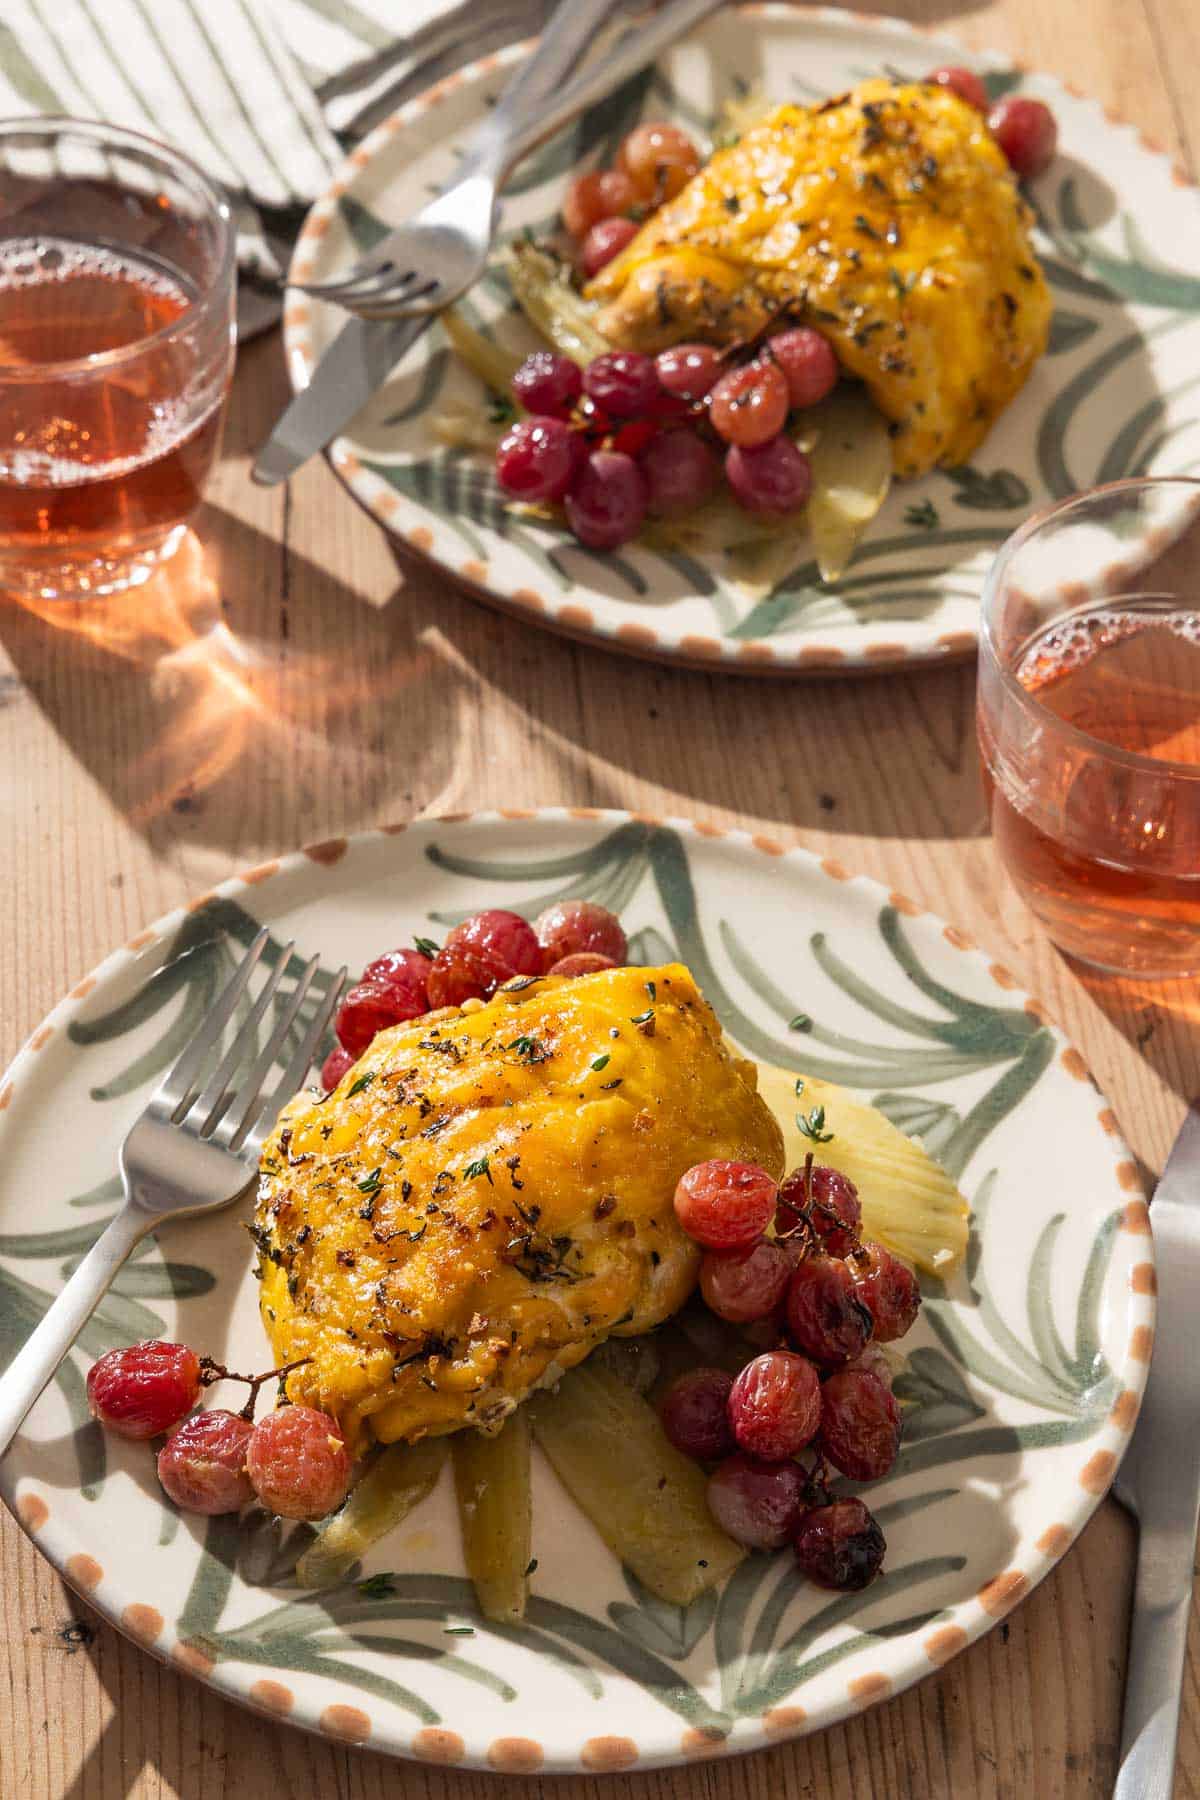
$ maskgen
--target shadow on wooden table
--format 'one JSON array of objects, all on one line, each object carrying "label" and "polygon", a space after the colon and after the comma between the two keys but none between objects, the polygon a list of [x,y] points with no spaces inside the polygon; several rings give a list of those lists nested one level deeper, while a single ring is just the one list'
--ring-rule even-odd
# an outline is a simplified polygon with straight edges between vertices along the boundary
[{"label": "shadow on wooden table", "polygon": [[[1187,1102],[1200,1094],[1200,987],[1195,980],[1152,981],[1120,976],[1098,970],[1066,956],[1064,961],[1097,1007],[1154,1070],[1160,1080]],[[1151,1192],[1157,1177],[1139,1158],[1139,1167],[1147,1193]]]}]

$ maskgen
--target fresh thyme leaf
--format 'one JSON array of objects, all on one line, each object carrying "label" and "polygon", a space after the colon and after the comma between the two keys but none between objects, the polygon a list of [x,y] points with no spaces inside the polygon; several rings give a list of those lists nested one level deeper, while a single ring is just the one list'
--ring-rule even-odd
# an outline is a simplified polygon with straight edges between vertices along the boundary
[{"label": "fresh thyme leaf", "polygon": [[396,1592],[393,1575],[389,1572],[379,1572],[357,1583],[357,1593],[369,1600],[386,1599],[394,1596]]},{"label": "fresh thyme leaf", "polygon": [[803,1094],[805,1086],[805,1082],[803,1078],[796,1078],[794,1091],[796,1097],[800,1098]]},{"label": "fresh thyme leaf", "polygon": [[606,1053],[593,1058],[589,1066],[593,1072],[601,1072],[607,1067],[611,1059],[609,1054]]},{"label": "fresh thyme leaf", "polygon": [[819,1144],[832,1141],[834,1133],[825,1131],[825,1110],[823,1106],[817,1106],[806,1116],[802,1114],[796,1114],[796,1124],[802,1135],[814,1143]]},{"label": "fresh thyme leaf", "polygon": [[657,997],[657,987],[655,982],[651,980],[645,983],[646,990],[652,1003]]},{"label": "fresh thyme leaf", "polygon": [[371,1085],[375,1078],[374,1072],[367,1072],[356,1079],[348,1091],[347,1098],[351,1098]]},{"label": "fresh thyme leaf", "polygon": [[475,1628],[468,1625],[455,1625],[443,1627],[445,1635],[468,1636],[475,1636]]},{"label": "fresh thyme leaf", "polygon": [[440,947],[436,942],[429,938],[418,935],[414,937],[414,945],[418,952],[432,960],[440,953]]},{"label": "fresh thyme leaf", "polygon": [[789,1029],[801,1032],[810,1032],[814,1024],[811,1016],[801,1013],[793,1017],[789,1023]]},{"label": "fresh thyme leaf", "polygon": [[358,1190],[366,1195],[378,1191],[381,1179],[381,1168],[377,1167],[366,1176],[355,1183]]},{"label": "fresh thyme leaf", "polygon": [[510,400],[500,395],[491,395],[488,402],[488,416],[491,423],[498,424],[505,424],[510,422],[516,417],[515,408]]},{"label": "fresh thyme leaf", "polygon": [[654,1010],[651,1008],[636,1016],[631,1017],[630,1022],[636,1026],[642,1026],[654,1017]]},{"label": "fresh thyme leaf", "polygon": [[494,1185],[489,1164],[489,1157],[486,1155],[468,1164],[464,1172],[463,1179],[476,1179],[480,1177],[485,1177],[490,1185]]},{"label": "fresh thyme leaf", "polygon": [[920,503],[908,506],[904,513],[905,522],[917,528],[925,530],[935,530],[940,523],[940,517],[932,501],[927,498]]},{"label": "fresh thyme leaf", "polygon": [[540,1056],[541,1046],[536,1038],[526,1035],[521,1035],[503,1047],[505,1051],[515,1051],[520,1060],[531,1061],[538,1060]]}]

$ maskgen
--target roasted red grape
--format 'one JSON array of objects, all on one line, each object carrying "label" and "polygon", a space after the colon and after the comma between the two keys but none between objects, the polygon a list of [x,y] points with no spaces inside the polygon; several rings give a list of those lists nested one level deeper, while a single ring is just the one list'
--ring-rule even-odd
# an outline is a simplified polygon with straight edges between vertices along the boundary
[{"label": "roasted red grape", "polygon": [[828,1460],[843,1473],[856,1481],[878,1480],[887,1474],[895,1462],[901,1435],[901,1412],[891,1390],[878,1376],[864,1370],[844,1369],[830,1376],[820,1387],[820,1427],[822,1448]]},{"label": "roasted red grape", "polygon": [[567,978],[574,978],[605,971],[618,966],[612,958],[593,952],[578,952],[561,958],[550,966],[545,973],[549,975]]},{"label": "roasted red grape", "polygon": [[886,1541],[878,1524],[863,1502],[856,1498],[845,1498],[810,1510],[803,1515],[793,1536],[793,1545],[800,1568],[817,1585],[830,1589],[852,1591],[866,1587],[879,1572],[886,1550]]},{"label": "roasted red grape", "polygon": [[596,356],[583,372],[583,389],[589,398],[614,418],[639,418],[652,409],[659,391],[654,364],[650,357],[635,351],[613,351]]},{"label": "roasted red grape", "polygon": [[372,981],[361,981],[348,991],[337,1010],[334,1021],[336,1034],[343,1048],[355,1058],[361,1055],[379,1032],[394,1025],[405,1022],[428,1008],[422,1005],[414,1013],[408,995],[392,986]]},{"label": "roasted red grape", "polygon": [[329,1414],[306,1406],[289,1404],[265,1416],[254,1427],[247,1444],[246,1469],[257,1496],[269,1511],[287,1519],[321,1520],[340,1505],[348,1489],[352,1463],[337,1423]]},{"label": "roasted red grape", "polygon": [[709,417],[718,435],[728,443],[746,449],[759,447],[777,436],[785,424],[790,403],[788,382],[782,370],[773,362],[763,359],[731,369],[719,379],[709,395]]},{"label": "roasted red grape", "polygon": [[107,1429],[128,1439],[145,1440],[165,1432],[191,1410],[200,1392],[200,1361],[188,1346],[163,1340],[151,1340],[108,1352],[91,1366],[85,1382],[90,1413]]},{"label": "roasted red grape", "polygon": [[660,386],[669,394],[690,401],[698,401],[706,396],[721,374],[724,366],[719,352],[711,346],[703,344],[681,344],[660,352],[654,361]]},{"label": "roasted red grape", "polygon": [[928,83],[942,86],[957,94],[961,99],[981,113],[988,113],[989,97],[984,80],[974,71],[961,66],[947,65],[935,69],[925,78]]},{"label": "roasted red grape", "polygon": [[584,900],[567,900],[556,903],[542,912],[535,922],[534,929],[546,968],[564,958],[582,953],[599,954],[614,964],[624,964],[627,954],[626,935],[616,915],[603,906]]},{"label": "roasted red grape", "polygon": [[542,951],[532,927],[520,915],[501,909],[486,909],[451,930],[431,969],[428,986],[432,1006],[460,1005],[466,998],[489,998],[500,985],[516,976],[542,973]]},{"label": "roasted red grape", "polygon": [[783,372],[788,386],[790,407],[795,408],[809,407],[824,399],[837,383],[839,368],[835,354],[827,339],[812,327],[801,326],[776,334],[769,339],[767,348],[770,356]]},{"label": "roasted red grape", "polygon": [[497,447],[495,462],[497,479],[505,491],[527,502],[554,501],[563,497],[578,467],[582,448],[578,437],[564,420],[550,416],[529,416],[511,425]]},{"label": "roasted red grape", "polygon": [[812,482],[811,465],[808,458],[788,436],[782,434],[755,449],[732,444],[725,456],[725,476],[737,501],[750,512],[770,515],[791,513],[804,504],[808,497]]},{"label": "roasted red grape", "polygon": [[646,483],[634,459],[627,454],[603,450],[591,452],[565,498],[567,520],[576,538],[587,547],[600,550],[615,549],[636,536],[644,520],[646,507]]},{"label": "roasted red grape", "polygon": [[516,402],[531,414],[547,416],[565,417],[582,392],[582,372],[575,360],[550,350],[538,350],[529,355],[514,374],[511,385],[512,395]]},{"label": "roasted red grape", "polygon": [[212,1409],[188,1418],[169,1438],[157,1458],[158,1479],[171,1500],[183,1510],[208,1516],[240,1511],[255,1495],[245,1468],[247,1444],[254,1428],[252,1421],[222,1409]]},{"label": "roasted red grape", "polygon": [[575,177],[569,185],[564,198],[562,214],[567,231],[577,240],[582,240],[591,228],[600,221],[627,211],[636,202],[637,194],[632,179],[624,170],[611,169],[586,173]]},{"label": "roasted red grape", "polygon": [[857,1244],[861,1207],[854,1184],[838,1171],[827,1166],[814,1164],[810,1172],[803,1168],[792,1171],[780,1186],[775,1222],[776,1233],[782,1235],[794,1231],[807,1221],[820,1239],[827,1255],[842,1258]]},{"label": "roasted red grape", "polygon": [[804,1510],[805,1476],[797,1464],[791,1461],[763,1464],[744,1454],[735,1454],[719,1465],[710,1478],[707,1493],[709,1509],[719,1526],[735,1541],[753,1550],[777,1550],[795,1533]]},{"label": "roasted red grape", "polygon": [[1044,172],[1056,155],[1058,131],[1054,114],[1042,101],[1020,95],[1009,95],[998,102],[988,116],[989,127],[1007,161],[1020,180],[1032,179]]},{"label": "roasted red grape", "polygon": [[633,129],[624,140],[618,152],[617,165],[630,176],[640,197],[654,205],[675,197],[700,167],[700,153],[685,131],[670,123],[644,122]]},{"label": "roasted red grape", "polygon": [[858,1292],[849,1268],[844,1261],[823,1255],[807,1256],[793,1271],[786,1294],[787,1331],[796,1347],[825,1367],[837,1367],[859,1355],[872,1333],[871,1315]]},{"label": "roasted red grape", "polygon": [[409,1017],[416,1017],[428,1010],[427,984],[432,959],[416,949],[402,948],[387,952],[372,960],[363,971],[360,980],[385,986],[403,996],[410,1007]]},{"label": "roasted red grape", "polygon": [[868,1373],[880,1380],[890,1391],[892,1387],[893,1375],[892,1367],[883,1349],[878,1343],[871,1341],[854,1361],[846,1366],[848,1370],[855,1370]]},{"label": "roasted red grape", "polygon": [[870,1243],[864,1245],[865,1256],[851,1261],[858,1296],[872,1316],[874,1337],[881,1342],[895,1341],[904,1336],[914,1323],[920,1308],[921,1298],[916,1276],[908,1266],[880,1244]]},{"label": "roasted red grape", "polygon": [[708,1252],[701,1265],[700,1285],[705,1301],[714,1313],[732,1323],[747,1323],[765,1318],[774,1313],[782,1299],[791,1275],[792,1260],[781,1246],[764,1239],[743,1252],[731,1254]]},{"label": "roasted red grape", "polygon": [[585,274],[590,278],[596,274],[619,254],[638,234],[639,226],[632,219],[616,216],[602,219],[590,228],[581,246],[580,257]]},{"label": "roasted red grape", "polygon": [[344,1075],[354,1064],[357,1059],[352,1053],[339,1045],[332,1050],[326,1058],[321,1070],[321,1084],[326,1093],[332,1092]]},{"label": "roasted red grape", "polygon": [[693,1166],[679,1180],[674,1197],[675,1212],[685,1232],[704,1247],[713,1250],[748,1249],[763,1233],[774,1211],[778,1190],[772,1177],[758,1165],[715,1158]]},{"label": "roasted red grape", "polygon": [[797,1455],[815,1436],[822,1420],[821,1386],[815,1368],[806,1358],[787,1350],[773,1350],[757,1356],[744,1367],[734,1381],[727,1408],[739,1449],[764,1461],[781,1461]]},{"label": "roasted red grape", "polygon": [[727,1371],[717,1368],[701,1367],[687,1372],[676,1379],[663,1396],[659,1408],[663,1428],[670,1442],[683,1453],[701,1460],[714,1460],[732,1453],[736,1446],[728,1411],[728,1401],[734,1378]]},{"label": "roasted red grape", "polygon": [[660,433],[651,440],[640,456],[640,466],[648,488],[647,508],[652,516],[669,516],[693,510],[709,498],[718,483],[720,469],[714,451],[694,432],[683,428]]}]

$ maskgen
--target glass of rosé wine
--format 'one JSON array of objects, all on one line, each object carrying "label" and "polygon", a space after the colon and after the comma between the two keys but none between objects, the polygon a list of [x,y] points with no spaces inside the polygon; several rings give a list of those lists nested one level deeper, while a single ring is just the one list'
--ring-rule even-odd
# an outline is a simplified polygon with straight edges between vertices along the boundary
[{"label": "glass of ros\u00e9 wine", "polygon": [[42,118],[0,121],[0,590],[41,599],[84,599],[116,593],[144,582],[179,545],[216,453],[234,353],[235,237],[229,206],[214,184],[186,158],[140,135],[98,123]]},{"label": "glass of ros\u00e9 wine", "polygon": [[1177,477],[1120,481],[1067,500],[1032,517],[1001,549],[985,585],[979,667],[978,730],[993,837],[1011,880],[1058,947],[1089,964],[1128,976],[1163,978],[1200,973],[1200,480]]}]

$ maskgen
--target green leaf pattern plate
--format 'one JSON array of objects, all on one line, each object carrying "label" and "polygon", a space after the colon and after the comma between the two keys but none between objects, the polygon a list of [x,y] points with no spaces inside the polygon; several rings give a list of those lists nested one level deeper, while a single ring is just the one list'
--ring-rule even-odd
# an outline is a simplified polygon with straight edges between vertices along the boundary
[{"label": "green leaf pattern plate", "polygon": [[[1049,352],[967,466],[898,485],[839,581],[821,582],[806,537],[797,536],[795,563],[771,595],[753,595],[733,581],[724,555],[666,555],[635,545],[610,556],[586,551],[563,529],[507,512],[487,455],[439,448],[430,420],[446,410],[485,412],[488,396],[433,327],[330,451],[334,466],[353,492],[386,526],[510,611],[631,653],[756,672],[882,668],[962,654],[975,646],[981,578],[997,546],[1035,507],[1096,483],[1150,473],[1184,473],[1200,467],[1200,199],[1164,158],[1090,101],[1047,79],[885,19],[773,5],[727,9],[526,161],[509,187],[502,236],[552,229],[567,179],[577,167],[604,163],[639,116],[671,116],[706,141],[725,99],[750,92],[801,100],[826,96],[882,71],[917,79],[942,61],[976,64],[995,96],[1018,89],[1047,99],[1060,121],[1060,155],[1030,191],[1040,219],[1037,244],[1057,304]],[[471,66],[403,109],[364,142],[309,217],[292,265],[299,280],[338,273],[453,174],[462,141],[525,52],[520,46]],[[342,317],[293,293],[284,314],[289,366],[294,385],[304,385]],[[534,346],[501,276],[491,273],[462,303],[472,322],[513,349]]]},{"label": "green leaf pattern plate", "polygon": [[319,845],[230,881],[121,948],[51,1013],[0,1084],[0,1357],[6,1362],[114,1209],[116,1148],[155,1080],[193,1030],[260,920],[271,925],[271,961],[288,943],[356,970],[378,950],[497,902],[532,914],[556,896],[589,896],[621,911],[636,959],[688,962],[730,1033],[751,1054],[847,1082],[928,1143],[959,1179],[974,1208],[968,1266],[944,1285],[930,1280],[898,1388],[906,1409],[905,1443],[894,1475],[871,1491],[890,1544],[884,1577],[860,1595],[826,1595],[796,1579],[790,1557],[750,1556],[722,1590],[685,1609],[662,1605],[618,1565],[540,1459],[535,1470],[535,1572],[526,1623],[500,1630],[478,1616],[464,1571],[449,1477],[342,1587],[314,1597],[295,1585],[294,1566],[311,1533],[261,1516],[207,1521],[174,1513],[157,1487],[150,1450],[106,1437],[87,1418],[83,1377],[92,1356],[145,1335],[177,1336],[243,1370],[266,1365],[243,1208],[173,1227],[129,1264],[0,1469],[0,1491],[40,1549],[75,1587],[138,1641],[235,1699],[295,1723],[399,1755],[505,1770],[609,1769],[727,1753],[826,1725],[920,1678],[988,1629],[1066,1550],[1108,1486],[1132,1428],[1148,1364],[1154,1316],[1152,1247],[1135,1169],[1084,1066],[1005,971],[903,897],[768,840],[620,815],[557,812],[438,821]]}]

